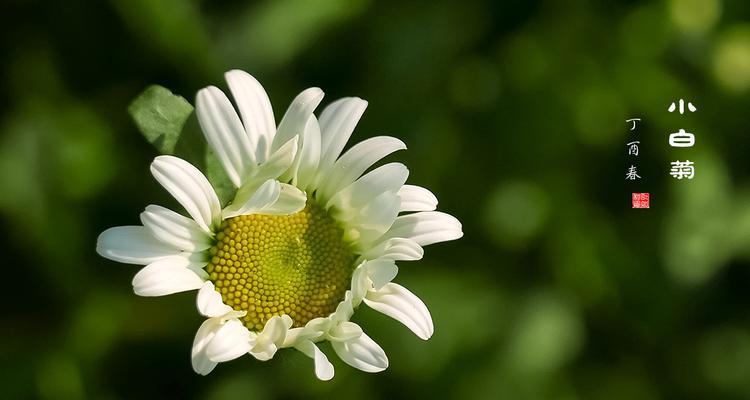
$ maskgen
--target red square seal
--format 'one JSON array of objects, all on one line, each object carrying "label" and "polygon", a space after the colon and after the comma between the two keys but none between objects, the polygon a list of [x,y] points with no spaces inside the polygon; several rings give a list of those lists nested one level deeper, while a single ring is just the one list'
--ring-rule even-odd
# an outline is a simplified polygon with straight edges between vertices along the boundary
[{"label": "red square seal", "polygon": [[632,193],[632,208],[650,208],[650,193]]}]

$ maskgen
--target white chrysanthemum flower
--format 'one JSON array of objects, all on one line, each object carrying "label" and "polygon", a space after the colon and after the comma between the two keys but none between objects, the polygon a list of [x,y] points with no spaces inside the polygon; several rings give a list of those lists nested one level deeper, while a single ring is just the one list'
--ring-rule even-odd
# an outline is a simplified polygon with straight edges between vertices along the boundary
[{"label": "white chrysanthemum flower", "polygon": [[225,75],[240,115],[222,91],[212,85],[197,92],[196,110],[203,133],[237,191],[233,200],[222,209],[217,194],[203,174],[188,162],[173,156],[157,156],[150,167],[155,178],[186,210],[191,219],[160,206],[149,205],[141,215],[142,226],[126,226],[107,229],[98,239],[97,250],[102,256],[120,262],[145,265],[132,279],[136,295],[157,296],[198,289],[197,309],[206,319],[196,334],[192,352],[193,367],[198,374],[208,374],[219,363],[249,354],[261,361],[270,360],[279,348],[295,348],[314,360],[316,376],[324,381],[333,378],[333,366],[315,343],[328,340],[341,360],[365,372],[379,372],[389,365],[384,351],[349,318],[362,303],[397,320],[426,341],[433,333],[433,322],[425,303],[405,288],[392,282],[398,272],[395,262],[421,259],[424,245],[461,238],[461,224],[453,216],[435,211],[438,199],[425,188],[405,184],[409,170],[401,163],[389,163],[367,172],[380,159],[406,146],[393,137],[373,137],[340,154],[368,103],[358,98],[343,98],[326,107],[317,120],[313,112],[324,96],[319,88],[311,88],[299,93],[276,128],[270,101],[262,86],[249,74],[235,69]]}]

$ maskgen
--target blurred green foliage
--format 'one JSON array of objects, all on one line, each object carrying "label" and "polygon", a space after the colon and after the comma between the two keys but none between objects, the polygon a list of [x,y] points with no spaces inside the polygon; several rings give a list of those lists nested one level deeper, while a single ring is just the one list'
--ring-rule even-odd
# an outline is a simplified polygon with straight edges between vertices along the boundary
[{"label": "blurred green foliage", "polygon": [[[232,1],[148,0],[106,2],[10,0],[0,6],[1,23],[0,202],[3,265],[9,274],[3,291],[0,397],[53,399],[184,398],[233,399],[311,398],[704,399],[750,399],[750,169],[747,131],[750,100],[750,4],[740,0],[586,1],[531,1],[391,2],[327,0]],[[429,304],[437,331],[430,341],[422,342],[397,323],[364,307],[355,318],[388,353],[392,366],[385,372],[371,376],[336,362],[336,377],[328,383],[315,380],[311,361],[297,352],[283,351],[269,364],[244,359],[222,365],[206,378],[191,372],[189,350],[200,319],[191,293],[147,300],[131,294],[130,280],[138,268],[102,260],[93,252],[97,234],[108,227],[138,223],[138,213],[148,204],[176,205],[148,174],[149,161],[158,153],[141,137],[126,108],[147,85],[158,83],[191,102],[199,87],[223,84],[222,72],[239,67],[255,75],[268,90],[278,119],[294,95],[308,85],[324,88],[327,102],[346,95],[362,96],[371,103],[352,140],[387,133],[405,140],[410,150],[394,156],[411,168],[410,182],[430,187],[441,200],[440,208],[464,222],[463,240],[428,248],[424,261],[401,264],[399,279]],[[635,134],[642,143],[638,164],[643,180],[631,185],[622,179],[629,163],[624,146]],[[669,161],[687,156],[696,163],[696,179],[677,183],[668,176]],[[697,134],[697,146],[680,152],[667,146],[666,136],[681,127]],[[700,110],[692,115],[669,114],[665,108],[679,97],[691,100]],[[652,193],[651,210],[630,210],[632,191]],[[643,118],[636,133],[629,132],[625,118]],[[190,160],[211,168],[212,160],[196,152]]]}]

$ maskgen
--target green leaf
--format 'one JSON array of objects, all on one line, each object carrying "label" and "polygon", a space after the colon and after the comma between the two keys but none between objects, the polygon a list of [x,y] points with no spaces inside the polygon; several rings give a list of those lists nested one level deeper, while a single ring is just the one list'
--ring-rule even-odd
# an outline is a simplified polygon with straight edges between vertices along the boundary
[{"label": "green leaf", "polygon": [[193,110],[193,106],[181,96],[175,95],[167,89],[158,85],[150,85],[128,106],[128,111],[138,128],[148,141],[164,154],[172,154],[180,136],[183,126]]}]

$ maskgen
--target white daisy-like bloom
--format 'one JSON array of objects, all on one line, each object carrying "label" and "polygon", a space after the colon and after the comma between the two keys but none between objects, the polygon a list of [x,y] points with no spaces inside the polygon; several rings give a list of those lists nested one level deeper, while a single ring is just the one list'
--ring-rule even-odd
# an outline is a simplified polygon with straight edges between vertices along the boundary
[{"label": "white daisy-like bloom", "polygon": [[462,237],[462,226],[455,217],[435,211],[438,200],[427,188],[405,184],[409,170],[401,163],[389,163],[370,170],[382,158],[406,146],[397,138],[382,136],[364,140],[341,154],[368,103],[357,97],[339,99],[325,108],[317,119],[313,112],[324,96],[318,87],[301,92],[292,102],[277,128],[268,96],[257,80],[242,70],[232,70],[225,76],[240,115],[221,89],[211,86],[197,92],[196,111],[204,136],[237,190],[234,198],[223,208],[214,189],[200,170],[180,158],[165,155],[156,157],[150,167],[154,178],[182,205],[189,217],[156,205],[149,205],[141,215],[141,225],[110,228],[99,235],[97,253],[117,262],[145,265],[133,278],[134,293],[143,296],[160,296],[197,289],[197,309],[206,319],[197,331],[192,350],[192,365],[197,374],[209,374],[217,364],[248,354],[264,362],[282,348],[295,348],[314,360],[315,375],[323,381],[334,377],[333,366],[316,344],[327,340],[342,361],[365,372],[380,372],[389,366],[385,352],[351,318],[356,308],[363,304],[399,321],[423,340],[430,338],[434,330],[430,311],[416,295],[393,281],[398,271],[396,262],[422,259],[423,246]]}]

